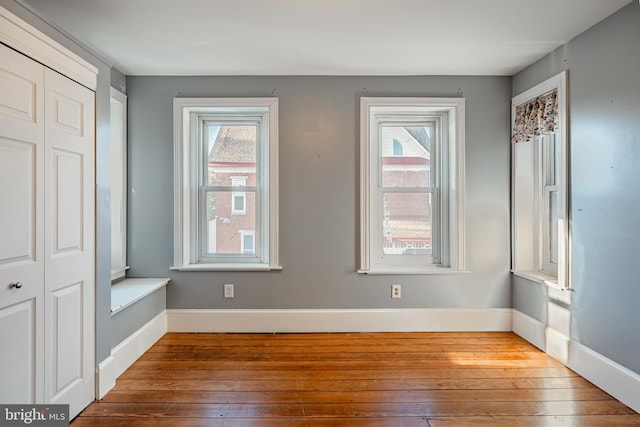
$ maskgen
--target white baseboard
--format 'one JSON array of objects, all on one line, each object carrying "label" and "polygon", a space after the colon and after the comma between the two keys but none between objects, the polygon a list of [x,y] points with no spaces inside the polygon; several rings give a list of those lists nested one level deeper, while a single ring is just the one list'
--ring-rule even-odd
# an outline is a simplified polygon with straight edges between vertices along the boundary
[{"label": "white baseboard", "polygon": [[168,332],[252,332],[256,333],[335,332],[429,332],[452,331],[512,331],[512,309],[317,309],[249,310],[243,309],[229,310],[170,309],[167,312]]},{"label": "white baseboard", "polygon": [[591,382],[628,406],[636,412],[640,412],[640,375],[622,366],[585,346],[575,341],[571,341],[569,347],[569,356],[568,367]]},{"label": "white baseboard", "polygon": [[545,352],[545,331],[546,325],[543,323],[521,312],[514,309],[513,312],[513,320],[512,331],[521,337],[541,350]]},{"label": "white baseboard", "polygon": [[167,332],[167,313],[164,311],[158,315],[143,326],[112,349],[110,357],[101,362],[98,367],[97,395],[100,400],[115,386],[115,380],[157,341]]},{"label": "white baseboard", "polygon": [[640,375],[635,373],[585,346],[575,341],[570,340],[564,335],[548,327],[543,323],[517,310],[513,310],[513,332],[520,336],[529,342],[565,364],[577,373],[634,410],[640,413]]}]

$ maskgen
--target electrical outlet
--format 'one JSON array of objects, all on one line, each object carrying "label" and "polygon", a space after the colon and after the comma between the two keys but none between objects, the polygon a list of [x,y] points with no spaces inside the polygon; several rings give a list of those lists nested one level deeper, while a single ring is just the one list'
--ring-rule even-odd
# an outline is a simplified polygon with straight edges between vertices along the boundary
[{"label": "electrical outlet", "polygon": [[399,284],[392,284],[391,287],[391,297],[394,298],[398,299],[401,298],[401,285]]},{"label": "electrical outlet", "polygon": [[234,285],[232,284],[224,284],[224,298],[234,298]]}]

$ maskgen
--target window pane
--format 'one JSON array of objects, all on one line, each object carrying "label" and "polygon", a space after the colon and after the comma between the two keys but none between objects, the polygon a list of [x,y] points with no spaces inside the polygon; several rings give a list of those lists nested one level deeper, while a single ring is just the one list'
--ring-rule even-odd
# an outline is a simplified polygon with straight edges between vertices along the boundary
[{"label": "window pane", "polygon": [[246,185],[251,186],[255,185],[257,150],[257,126],[253,125],[218,125],[210,124],[207,128],[207,141],[208,185],[214,186],[233,186],[232,177],[242,175],[247,177]]},{"label": "window pane", "polygon": [[255,192],[247,191],[243,200],[245,211],[245,215],[233,215],[232,207],[233,193],[230,191],[209,191],[206,195],[207,207],[206,224],[205,224],[207,240],[205,247],[207,255],[224,254],[241,254],[243,241],[241,231],[255,231],[256,227],[255,218]]},{"label": "window pane", "polygon": [[549,245],[550,263],[554,264],[558,264],[558,191],[549,192]]},{"label": "window pane", "polygon": [[427,187],[432,185],[430,177],[431,170],[430,166],[431,150],[431,126],[404,127],[400,126],[381,126],[382,154],[382,187]]},{"label": "window pane", "polygon": [[432,238],[431,225],[432,199],[430,193],[401,193],[385,192],[383,196],[383,219],[382,223],[383,231],[383,251],[384,255],[405,254],[413,254],[432,255]]}]

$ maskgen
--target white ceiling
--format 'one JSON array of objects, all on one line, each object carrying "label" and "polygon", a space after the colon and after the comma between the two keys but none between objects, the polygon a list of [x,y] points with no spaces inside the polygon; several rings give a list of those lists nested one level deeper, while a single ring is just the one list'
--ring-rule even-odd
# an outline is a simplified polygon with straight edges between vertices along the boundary
[{"label": "white ceiling", "polygon": [[18,0],[32,7],[101,56],[126,75],[513,75],[630,2],[625,0]]}]

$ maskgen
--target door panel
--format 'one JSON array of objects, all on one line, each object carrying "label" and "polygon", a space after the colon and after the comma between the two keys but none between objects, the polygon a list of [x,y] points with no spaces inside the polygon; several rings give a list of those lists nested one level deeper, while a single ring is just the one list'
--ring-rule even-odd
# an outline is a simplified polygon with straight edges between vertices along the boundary
[{"label": "door panel", "polygon": [[44,319],[43,315],[44,279],[44,157],[44,67],[7,47],[0,45],[0,264],[0,379],[0,403],[39,403],[44,401]]},{"label": "door panel", "polygon": [[16,304],[0,308],[0,361],[0,375],[2,382],[0,389],[0,401],[4,404],[13,404],[36,403],[39,395],[38,376],[39,372],[38,365],[39,361],[36,354],[38,342],[36,323],[38,319],[36,312],[36,298],[24,299]]},{"label": "door panel", "polygon": [[36,164],[36,145],[29,142],[0,138],[0,170],[4,178],[0,183],[0,198],[3,202],[3,206],[0,210],[0,223],[2,227],[2,238],[3,242],[0,246],[0,264],[36,263],[35,245],[37,236],[36,221],[36,208],[35,204],[37,189],[36,185],[37,177],[35,168]]},{"label": "door panel", "polygon": [[69,255],[73,252],[82,251],[83,247],[83,182],[83,155],[53,149],[51,151],[53,185],[57,192],[56,196],[52,198],[52,204],[53,240],[52,256],[60,256]]},{"label": "door panel", "polygon": [[45,72],[45,124],[46,144],[45,157],[47,186],[45,200],[45,261],[46,265],[45,302],[46,329],[45,336],[45,351],[46,369],[49,374],[45,379],[45,399],[52,403],[69,403],[71,418],[93,400],[95,394],[94,379],[95,353],[94,330],[94,298],[95,292],[94,263],[95,254],[94,243],[95,214],[94,199],[94,93],[72,81],[48,69]]},{"label": "door panel", "polygon": [[83,306],[83,283],[77,283],[59,289],[52,293],[52,317],[58,320],[53,330],[52,342],[58,347],[52,355],[57,359],[53,361],[55,368],[52,373],[55,377],[51,379],[57,392],[73,386],[75,382],[82,381],[83,373],[82,355],[83,351],[83,324],[82,320]]}]

